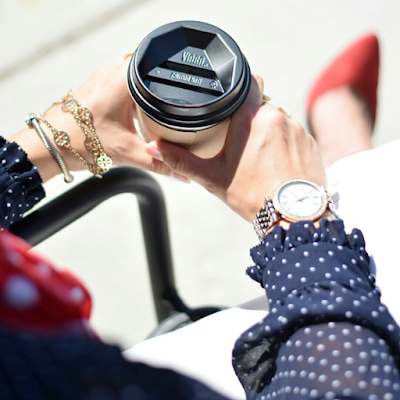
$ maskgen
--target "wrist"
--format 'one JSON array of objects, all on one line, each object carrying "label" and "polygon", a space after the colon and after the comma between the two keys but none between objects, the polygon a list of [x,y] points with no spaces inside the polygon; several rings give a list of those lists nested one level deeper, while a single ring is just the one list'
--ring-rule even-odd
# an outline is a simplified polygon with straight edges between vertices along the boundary
[{"label": "wrist", "polygon": [[317,222],[324,218],[337,217],[335,208],[330,196],[324,186],[320,186],[308,180],[302,179],[291,179],[281,183],[275,190],[272,198],[266,195],[264,204],[256,215],[253,224],[255,230],[260,240],[262,240],[274,226],[278,225],[287,230],[292,222],[303,221],[310,221]]},{"label": "wrist", "polygon": [[[320,225],[321,220],[326,219],[330,221],[332,221],[336,219],[332,213],[328,210],[326,210],[324,214],[317,219],[312,221],[315,226],[315,227],[319,227]],[[280,226],[287,231],[288,229],[289,231],[290,227],[295,221],[291,221],[281,220],[279,221],[273,225],[267,230],[266,235],[270,233],[275,226]]]},{"label": "wrist", "polygon": [[[255,264],[261,268],[249,267],[247,272],[253,279],[269,289],[269,298],[274,302],[284,297],[293,290],[300,286],[309,285],[328,279],[338,281],[343,273],[355,273],[366,278],[369,274],[369,257],[365,250],[365,243],[362,233],[355,228],[349,236],[345,231],[343,221],[339,219],[332,221],[321,219],[319,228],[311,221],[304,221],[292,223],[289,229],[285,231],[277,226],[265,237],[263,241],[251,250],[251,255]],[[355,260],[343,268],[333,268],[331,263],[325,262],[335,257],[344,258]],[[285,280],[286,291],[273,290],[273,285],[279,288],[278,281]],[[288,269],[293,269],[292,276],[287,278]],[[299,274],[297,279],[292,278]],[[369,282],[373,285],[373,279]],[[270,270],[269,274],[265,269]]]},{"label": "wrist", "polygon": [[[33,113],[34,119],[28,118],[29,126],[17,133],[8,137],[8,140],[15,142],[24,150],[30,160],[36,167],[44,183],[62,172],[66,175],[67,183],[73,179],[68,170],[84,170],[86,166],[82,159],[93,157],[84,145],[85,138],[74,117],[65,112],[59,107],[56,106],[51,108],[45,113],[45,117],[36,117]],[[65,147],[56,144],[55,133],[61,132],[68,135],[68,140],[72,142],[71,146]],[[77,150],[70,151],[76,145]]]},{"label": "wrist", "polygon": [[37,132],[33,129],[26,127],[17,133],[8,137],[8,141],[17,143],[24,151],[27,155],[30,161],[34,164],[38,171],[43,182],[46,182],[61,172],[60,168],[54,158],[41,139]]},{"label": "wrist", "polygon": [[[84,159],[92,163],[93,155],[84,147],[85,137],[81,129],[71,114],[62,110],[60,105],[55,105],[45,112],[43,116],[54,129],[67,133],[70,144],[70,147]],[[46,134],[53,145],[60,154],[64,160],[69,169],[73,171],[87,170],[87,167],[83,161],[68,148],[64,146],[60,146],[56,144],[54,134],[50,128],[41,120],[41,125]]]},{"label": "wrist", "polygon": [[[112,159],[107,155],[101,144],[92,120],[92,113],[88,106],[79,102],[71,90],[60,102],[54,103],[48,114],[57,113],[58,122],[64,122],[65,126],[69,126],[70,131],[69,135],[65,130],[59,130],[52,125],[43,115],[39,115],[41,120],[53,134],[54,141],[59,147],[64,148],[64,154],[69,154],[69,160],[71,160],[71,169],[77,170],[83,169],[82,164],[97,177],[101,178],[103,173],[107,172],[113,163]],[[80,134],[81,138],[75,145],[75,138]],[[60,109],[56,106],[61,104]],[[71,118],[67,119],[68,115]]]}]

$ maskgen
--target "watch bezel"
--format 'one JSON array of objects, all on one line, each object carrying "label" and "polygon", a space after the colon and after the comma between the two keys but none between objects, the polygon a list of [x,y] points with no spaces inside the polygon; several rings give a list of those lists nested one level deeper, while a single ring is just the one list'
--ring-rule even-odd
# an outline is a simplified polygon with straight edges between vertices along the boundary
[{"label": "watch bezel", "polygon": [[[273,203],[276,210],[278,211],[282,218],[291,222],[310,220],[313,221],[317,219],[324,214],[325,210],[326,212],[328,202],[326,193],[324,189],[320,186],[311,181],[303,179],[293,179],[282,182],[275,190],[273,196]],[[280,193],[285,187],[295,183],[301,183],[306,184],[315,188],[319,195],[321,196],[322,200],[320,209],[315,213],[303,217],[292,214],[284,209],[281,205],[279,198]]]}]

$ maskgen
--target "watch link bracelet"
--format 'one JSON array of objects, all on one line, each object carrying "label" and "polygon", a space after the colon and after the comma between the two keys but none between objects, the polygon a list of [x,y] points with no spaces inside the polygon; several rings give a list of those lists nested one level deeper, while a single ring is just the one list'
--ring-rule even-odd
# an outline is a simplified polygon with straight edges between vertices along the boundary
[{"label": "watch link bracelet", "polygon": [[281,220],[292,222],[307,220],[315,221],[324,214],[326,210],[329,210],[335,218],[338,218],[338,214],[330,196],[324,186],[320,186],[310,181],[302,179],[293,179],[282,182],[275,190],[272,199],[268,196],[265,197],[264,204],[253,221],[254,228],[260,240],[264,238],[270,228]]}]

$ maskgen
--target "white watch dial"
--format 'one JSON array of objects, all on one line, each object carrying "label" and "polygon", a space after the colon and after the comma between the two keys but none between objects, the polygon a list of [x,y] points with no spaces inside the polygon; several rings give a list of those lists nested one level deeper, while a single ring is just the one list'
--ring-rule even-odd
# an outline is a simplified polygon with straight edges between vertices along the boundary
[{"label": "white watch dial", "polygon": [[321,189],[316,185],[303,181],[291,181],[293,182],[288,182],[282,187],[280,189],[277,194],[277,199],[279,204],[280,212],[288,217],[303,219],[309,218],[312,219],[322,214],[325,208],[325,197]]}]

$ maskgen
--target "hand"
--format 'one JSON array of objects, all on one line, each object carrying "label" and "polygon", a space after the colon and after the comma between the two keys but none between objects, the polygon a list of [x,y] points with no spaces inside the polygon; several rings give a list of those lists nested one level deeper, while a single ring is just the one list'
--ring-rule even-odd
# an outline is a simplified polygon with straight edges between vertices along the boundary
[{"label": "hand", "polygon": [[248,97],[243,105],[231,119],[225,146],[218,155],[210,159],[200,159],[186,150],[171,144],[160,141],[150,143],[146,149],[147,153],[162,161],[174,171],[197,182],[222,200],[237,213],[251,222],[262,205],[266,195],[271,196],[278,185],[285,180],[296,178],[307,179],[321,185],[327,183],[320,153],[314,139],[303,128],[299,122],[288,118],[270,105],[262,102],[263,82],[261,78],[254,76]]},{"label": "hand", "polygon": [[[129,60],[121,64],[100,68],[74,93],[79,102],[88,106],[92,113],[92,121],[103,149],[113,161],[113,165],[123,165],[136,167],[166,175],[173,174],[170,168],[165,164],[151,157],[145,153],[145,142],[136,131],[133,122],[136,111],[135,104],[129,94],[126,81],[127,68]],[[17,134],[10,137],[9,140],[14,140],[27,152],[30,159],[37,166],[44,181],[61,172],[54,160],[37,135],[27,128]],[[61,110],[61,105],[54,105],[44,116],[55,129],[65,131],[69,136],[71,146],[89,162],[93,164],[93,154],[86,150],[84,146],[85,136],[70,113]],[[42,128],[57,150],[62,156],[69,170],[84,170],[88,168],[65,147],[59,147],[54,144],[53,133],[41,122]]]}]

